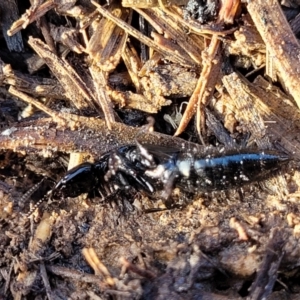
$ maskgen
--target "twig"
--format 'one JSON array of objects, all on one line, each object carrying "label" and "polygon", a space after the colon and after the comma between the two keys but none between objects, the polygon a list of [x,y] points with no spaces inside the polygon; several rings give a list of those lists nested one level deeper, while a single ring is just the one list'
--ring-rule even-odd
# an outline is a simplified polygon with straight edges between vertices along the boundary
[{"label": "twig", "polygon": [[80,272],[76,270],[68,268],[56,266],[47,266],[46,264],[46,269],[52,273],[56,275],[61,276],[75,280],[76,280],[89,283],[94,283],[99,285],[102,290],[106,290],[108,286],[101,281],[101,277],[99,276],[94,275]]},{"label": "twig", "polygon": [[50,284],[48,278],[46,270],[45,265],[42,261],[40,264],[40,271],[43,282],[46,290],[46,295],[47,293],[48,300],[50,300],[54,299]]},{"label": "twig", "polygon": [[113,287],[115,287],[115,283],[113,278],[110,274],[108,270],[105,265],[101,262],[96,253],[94,249],[95,248],[84,248],[82,251],[82,253],[84,257],[93,269],[96,275],[101,275],[105,278],[105,282],[108,286]]},{"label": "twig", "polygon": [[[201,51],[203,50],[203,46],[193,39],[193,35],[187,35],[184,27],[182,26],[181,21],[176,20],[174,21],[169,15],[164,13],[161,9],[157,8],[153,8],[145,10],[139,9],[135,9],[138,13],[144,17],[153,27],[159,29],[157,35],[163,35],[168,36],[168,40],[173,41],[177,41],[175,45],[172,41],[173,47],[176,45],[179,49],[180,53],[184,58],[188,54],[190,58],[194,60],[196,64],[201,64],[202,59],[201,56]],[[153,32],[150,34],[153,35]]]},{"label": "twig", "polygon": [[242,120],[247,128],[247,129],[253,136],[257,141],[261,143],[261,139],[265,136],[266,131],[266,127],[263,119],[258,109],[255,105],[254,97],[249,93],[249,88],[245,81],[242,80],[242,76],[236,73],[232,73],[229,75],[223,76],[222,81],[226,89],[231,97],[232,101],[240,112],[240,120]]},{"label": "twig", "polygon": [[8,35],[11,36],[15,34],[22,29],[24,29],[31,23],[35,21],[41,17],[42,16],[46,14],[46,12],[54,8],[56,5],[55,1],[51,0],[49,0],[38,6],[34,6],[34,5],[23,14],[21,18],[14,22],[11,27],[7,32]]},{"label": "twig", "polygon": [[78,117],[79,116],[69,114],[59,113],[56,112],[52,110],[45,105],[31,97],[24,93],[18,90],[13,86],[10,86],[8,90],[11,94],[19,98],[28,103],[33,105],[39,109],[40,109],[52,117],[53,121],[58,123],[62,127],[66,126],[67,123],[70,128],[74,127],[72,125],[72,122],[74,126],[75,125],[73,122],[77,123]]},{"label": "twig", "polygon": [[299,80],[300,76],[299,60],[300,54],[300,46],[298,41],[291,29],[283,13],[279,3],[277,0],[257,0],[255,1],[248,1],[248,6],[247,4],[248,11],[255,24],[257,29],[266,45],[267,49],[275,62],[275,65],[284,84],[289,93],[292,95],[298,106],[300,109],[300,84]]},{"label": "twig", "polygon": [[86,84],[69,63],[64,59],[59,57],[53,53],[49,47],[40,40],[32,37],[29,37],[28,43],[40,57],[44,59],[46,63],[49,67],[58,80],[59,80],[63,87],[69,100],[73,102],[75,106],[79,109],[89,109],[94,106],[95,101],[94,97],[91,93]]},{"label": "twig", "polygon": [[175,133],[175,136],[180,135],[185,129],[191,119],[194,115],[197,109],[198,105],[206,103],[210,97],[212,95],[217,78],[217,74],[219,69],[220,63],[220,51],[218,55],[219,47],[221,43],[217,36],[213,36],[213,37],[207,50],[205,50],[205,59],[203,59],[203,68],[196,87],[188,103],[188,105],[183,115],[183,117]]},{"label": "twig", "polygon": [[[14,151],[18,151],[39,152],[44,153],[48,151],[60,151],[68,153],[73,152],[86,152],[96,157],[103,153],[121,145],[134,143],[136,136],[140,133],[140,129],[128,126],[124,124],[114,122],[111,124],[112,130],[108,129],[104,120],[98,118],[84,117],[66,113],[60,113],[56,112],[29,96],[17,90],[11,86],[9,92],[25,101],[34,105],[48,114],[52,117],[52,119],[46,118],[33,121],[20,123],[12,125],[15,130],[7,134],[0,134],[0,145],[1,149],[10,149]],[[145,133],[139,136],[139,142],[146,144],[158,144],[163,146],[192,148],[195,147],[200,149],[199,145],[187,142],[181,139],[154,132],[156,133]],[[80,129],[77,131],[73,130]]]},{"label": "twig", "polygon": [[126,269],[131,271],[141,276],[151,280],[156,278],[156,275],[150,271],[148,270],[143,269],[135,265],[134,265],[127,260],[123,257],[121,257],[120,260],[120,262]]},{"label": "twig", "polygon": [[[204,128],[205,121],[202,117],[202,127],[200,123],[200,116],[203,117],[203,108],[208,102],[213,94],[215,85],[217,81],[221,60],[221,54],[219,50],[221,43],[218,36],[215,33],[212,37],[209,47],[203,52],[203,66],[202,71],[200,76],[195,90],[189,101],[188,105],[183,115],[183,117],[175,133],[175,137],[179,135],[184,131],[197,109],[198,109],[197,118],[197,129],[201,139],[201,131],[200,127]],[[217,21],[217,25],[221,26],[225,23],[233,22],[232,21],[237,9],[237,5],[241,2],[237,0],[227,0],[222,3]]]},{"label": "twig", "polygon": [[277,278],[279,267],[283,257],[285,253],[284,248],[287,238],[287,237],[283,235],[282,230],[278,228],[274,228],[271,233],[269,242],[262,262],[255,281],[253,283],[250,289],[250,294],[248,298],[252,300],[263,299],[267,299],[272,292],[273,287]]},{"label": "twig", "polygon": [[96,68],[93,64],[89,69],[92,76],[95,88],[96,99],[97,99],[100,105],[105,116],[105,118],[108,129],[112,130],[111,123],[115,122],[115,118],[114,114],[113,105],[109,96],[106,90],[105,89],[105,82],[107,85],[107,81],[103,73],[103,71],[95,71]]},{"label": "twig", "polygon": [[195,66],[192,60],[189,61],[184,58],[173,51],[168,51],[170,50],[163,49],[156,44],[156,43],[146,36],[142,34],[136,29],[131,26],[125,22],[117,18],[113,15],[107,10],[94,1],[90,1],[97,7],[97,10],[105,17],[113,21],[114,22],[129,34],[133,36],[143,43],[166,56],[167,59],[185,66],[191,67]]},{"label": "twig", "polygon": [[[9,271],[6,278],[5,279],[4,293],[6,294],[10,285],[11,276],[13,269],[14,265],[14,261],[12,259],[11,265],[10,263]],[[3,274],[2,275],[3,277]]]}]

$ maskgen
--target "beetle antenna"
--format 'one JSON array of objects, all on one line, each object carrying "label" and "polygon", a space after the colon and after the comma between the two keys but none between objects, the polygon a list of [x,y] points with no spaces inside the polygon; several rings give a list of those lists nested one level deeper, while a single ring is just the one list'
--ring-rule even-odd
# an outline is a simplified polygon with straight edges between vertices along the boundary
[{"label": "beetle antenna", "polygon": [[37,183],[32,187],[21,197],[20,202],[22,203],[23,201],[23,203],[27,201],[35,191],[37,191],[43,182],[44,182],[45,178],[44,178],[39,182]]},{"label": "beetle antenna", "polygon": [[52,191],[50,191],[35,204],[34,205],[26,215],[25,213],[25,217],[28,218],[32,217],[31,216],[35,211],[35,210],[41,206],[41,204],[47,200],[48,200],[48,197],[50,193],[50,197],[51,199],[51,195]]}]

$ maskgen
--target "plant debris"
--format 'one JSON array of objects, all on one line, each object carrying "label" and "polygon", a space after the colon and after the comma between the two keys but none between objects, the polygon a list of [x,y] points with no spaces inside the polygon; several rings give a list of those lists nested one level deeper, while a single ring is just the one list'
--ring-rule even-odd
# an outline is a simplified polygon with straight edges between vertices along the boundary
[{"label": "plant debris", "polygon": [[[299,299],[300,220],[299,215],[300,106],[299,61],[299,4],[295,1],[189,0],[176,0],[104,2],[81,0],[32,0],[28,2],[11,0],[0,3],[1,24],[0,65],[0,298],[7,299],[214,299]],[[89,198],[86,194],[53,202],[47,195],[68,169],[84,161],[95,162],[104,153],[137,141],[142,144],[203,150],[221,143],[226,148],[250,147],[265,150],[277,149],[293,158],[291,164],[270,180],[249,185],[239,189],[193,195],[175,189],[172,196],[181,208],[167,210],[159,194],[147,195],[141,191],[124,190],[103,201],[99,197]],[[44,203],[41,209],[34,210],[40,202]],[[29,219],[26,215],[31,210],[35,211]]]}]

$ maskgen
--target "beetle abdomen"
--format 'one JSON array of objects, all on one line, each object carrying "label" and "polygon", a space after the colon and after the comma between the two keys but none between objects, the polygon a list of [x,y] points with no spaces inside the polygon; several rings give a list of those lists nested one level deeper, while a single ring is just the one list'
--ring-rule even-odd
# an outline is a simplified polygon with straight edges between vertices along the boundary
[{"label": "beetle abdomen", "polygon": [[191,164],[189,174],[182,174],[178,177],[177,184],[185,190],[197,192],[198,191],[205,192],[228,189],[242,186],[257,181],[264,180],[275,175],[277,170],[278,170],[291,159],[287,156],[271,151],[260,152],[252,151],[226,153],[218,156],[210,156],[203,158],[199,158],[195,157]]}]

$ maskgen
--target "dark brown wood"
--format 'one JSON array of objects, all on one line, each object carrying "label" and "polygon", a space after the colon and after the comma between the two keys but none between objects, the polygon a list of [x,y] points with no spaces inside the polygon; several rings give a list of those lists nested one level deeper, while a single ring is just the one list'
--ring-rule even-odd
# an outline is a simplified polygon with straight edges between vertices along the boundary
[{"label": "dark brown wood", "polygon": [[24,47],[23,40],[21,33],[19,32],[12,36],[9,36],[7,32],[15,20],[16,21],[19,17],[18,7],[15,0],[8,0],[6,1],[0,1],[0,22],[2,30],[2,33],[4,37],[9,51],[21,52],[24,51]]}]

